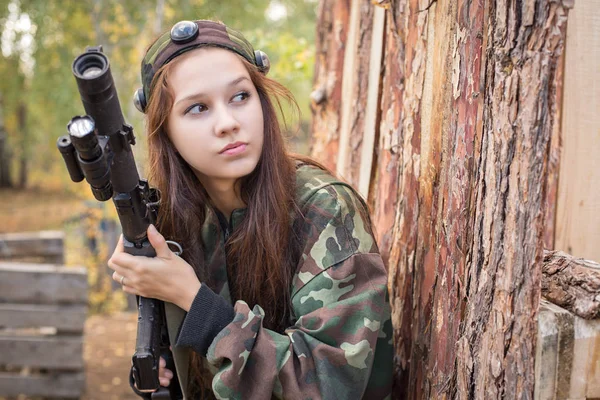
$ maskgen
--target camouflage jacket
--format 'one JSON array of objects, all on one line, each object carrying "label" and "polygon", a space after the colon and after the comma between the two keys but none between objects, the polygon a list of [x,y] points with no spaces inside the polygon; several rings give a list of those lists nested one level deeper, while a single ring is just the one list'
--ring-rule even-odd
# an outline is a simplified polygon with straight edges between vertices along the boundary
[{"label": "camouflage jacket", "polygon": [[[202,233],[205,246],[215,251],[206,255],[210,288],[201,289],[180,326],[175,348],[190,348],[206,357],[206,363],[212,373],[212,389],[217,399],[265,399],[274,398],[297,399],[387,399],[391,397],[392,370],[392,331],[387,286],[387,274],[375,242],[357,209],[364,206],[354,190],[325,172],[305,164],[297,169],[296,197],[304,217],[302,231],[304,248],[290,289],[294,323],[281,334],[262,327],[264,312],[259,305],[249,305],[240,300],[232,304],[228,287],[224,248],[225,238],[217,222],[208,220]],[[244,216],[244,210],[235,210],[230,218],[234,228]],[[207,327],[208,320],[222,319]]]}]

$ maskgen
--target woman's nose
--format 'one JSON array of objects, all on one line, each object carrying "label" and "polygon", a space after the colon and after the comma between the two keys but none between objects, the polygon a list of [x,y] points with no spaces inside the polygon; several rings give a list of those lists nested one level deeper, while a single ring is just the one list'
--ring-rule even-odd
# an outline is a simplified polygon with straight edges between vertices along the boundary
[{"label": "woman's nose", "polygon": [[221,136],[230,133],[235,132],[239,129],[240,125],[238,120],[231,109],[227,105],[223,105],[215,108],[215,134]]}]

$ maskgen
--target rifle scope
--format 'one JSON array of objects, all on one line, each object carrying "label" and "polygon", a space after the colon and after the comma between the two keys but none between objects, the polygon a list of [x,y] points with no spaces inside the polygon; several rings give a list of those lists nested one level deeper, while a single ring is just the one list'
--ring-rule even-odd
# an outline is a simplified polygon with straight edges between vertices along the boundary
[{"label": "rifle scope", "polygon": [[[130,193],[136,190],[139,183],[139,177],[131,149],[131,145],[135,144],[135,140],[132,127],[125,123],[117,93],[111,73],[109,59],[102,51],[102,46],[87,47],[85,52],[76,57],[72,65],[72,71],[77,83],[81,99],[87,115],[91,117],[95,124],[96,132],[102,145],[103,138],[108,138],[108,148],[101,147],[110,154],[107,158],[110,162],[110,169],[121,171],[128,171],[128,173],[120,172],[111,176],[110,180],[114,193]],[[76,170],[73,175],[77,178]],[[73,135],[69,135],[73,141]],[[82,159],[81,153],[78,158]],[[67,163],[67,156],[64,156]],[[66,152],[66,148],[62,151]]]},{"label": "rifle scope", "polygon": [[110,70],[110,66],[108,58],[102,52],[102,46],[87,48],[85,53],[83,53],[76,58],[73,63],[72,68],[73,73],[76,79],[79,91],[86,113],[91,116],[96,123],[96,127],[99,135],[112,135],[120,131],[123,127],[125,121],[122,113],[117,93]]}]

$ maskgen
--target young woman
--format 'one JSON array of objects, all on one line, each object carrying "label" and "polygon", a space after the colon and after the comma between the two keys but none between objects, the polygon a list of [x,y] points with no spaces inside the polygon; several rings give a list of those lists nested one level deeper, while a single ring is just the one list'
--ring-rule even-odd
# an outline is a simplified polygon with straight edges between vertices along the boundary
[{"label": "young woman", "polygon": [[[205,21],[180,21],[150,47],[142,63],[143,89],[137,92],[137,102],[147,116],[151,183],[163,193],[157,226],[148,228],[148,237],[158,256],[151,258],[128,255],[119,244],[109,263],[125,292],[166,301],[170,334],[179,380],[186,398],[287,399],[384,399],[390,397],[392,372],[392,332],[387,292],[387,274],[373,237],[366,205],[351,187],[335,178],[314,161],[287,153],[275,107],[281,97],[294,103],[288,90],[266,77],[269,66],[266,54],[254,50],[241,34],[220,23]],[[169,386],[173,374],[161,360],[160,385]],[[164,237],[182,244],[181,258],[171,251]]]}]

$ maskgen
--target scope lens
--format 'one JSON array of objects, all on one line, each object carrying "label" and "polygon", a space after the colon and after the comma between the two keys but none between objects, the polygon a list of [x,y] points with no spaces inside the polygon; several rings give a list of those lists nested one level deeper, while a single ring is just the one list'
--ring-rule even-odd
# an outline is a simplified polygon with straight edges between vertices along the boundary
[{"label": "scope lens", "polygon": [[94,132],[95,126],[94,122],[92,118],[88,116],[83,116],[81,117],[76,117],[71,120],[67,127],[69,134],[76,137],[81,138],[89,134]]},{"label": "scope lens", "polygon": [[82,74],[84,78],[92,79],[102,74],[102,69],[94,66],[90,66],[92,67],[87,68]]},{"label": "scope lens", "polygon": [[102,75],[102,73],[108,69],[108,61],[102,53],[94,52],[88,52],[90,53],[85,53],[77,58],[74,63],[73,68],[74,72],[81,78],[86,79],[94,79]]}]

